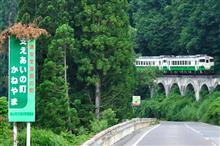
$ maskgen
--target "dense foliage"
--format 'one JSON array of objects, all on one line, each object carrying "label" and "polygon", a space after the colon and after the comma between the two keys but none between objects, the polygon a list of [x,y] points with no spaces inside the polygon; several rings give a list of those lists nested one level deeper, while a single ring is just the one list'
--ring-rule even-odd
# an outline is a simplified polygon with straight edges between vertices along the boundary
[{"label": "dense foliage", "polygon": [[150,99],[147,99],[143,100],[140,108],[136,109],[138,114],[137,116],[144,117],[158,118],[159,119],[175,121],[200,121],[218,125],[220,125],[220,104],[219,99],[220,101],[220,92],[214,92],[214,93],[206,95],[201,101],[195,101],[195,98],[189,95],[187,95],[183,97],[176,93],[172,93],[169,97],[165,97],[164,95],[159,94],[155,97]]}]

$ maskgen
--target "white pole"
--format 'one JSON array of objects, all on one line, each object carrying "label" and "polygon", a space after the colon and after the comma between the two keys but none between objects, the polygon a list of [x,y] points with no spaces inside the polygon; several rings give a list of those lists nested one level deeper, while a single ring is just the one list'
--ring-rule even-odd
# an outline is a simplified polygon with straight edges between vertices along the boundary
[{"label": "white pole", "polygon": [[17,146],[17,131],[18,127],[17,129],[17,123],[15,121],[13,124],[13,145],[16,146]]},{"label": "white pole", "polygon": [[30,142],[31,134],[31,125],[29,121],[27,124],[27,135],[26,142],[26,146],[30,146]]}]

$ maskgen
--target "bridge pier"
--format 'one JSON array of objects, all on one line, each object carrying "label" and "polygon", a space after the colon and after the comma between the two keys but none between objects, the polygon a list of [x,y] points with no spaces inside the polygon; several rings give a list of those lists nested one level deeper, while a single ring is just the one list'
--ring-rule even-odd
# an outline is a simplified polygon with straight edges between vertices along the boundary
[{"label": "bridge pier", "polygon": [[195,93],[196,102],[197,101],[199,101],[200,97],[200,90],[196,90]]},{"label": "bridge pier", "polygon": [[166,85],[165,88],[165,92],[166,98],[170,93],[170,89],[171,89],[169,85]]},{"label": "bridge pier", "polygon": [[155,93],[155,89],[152,87],[150,87],[150,98],[153,98]]}]

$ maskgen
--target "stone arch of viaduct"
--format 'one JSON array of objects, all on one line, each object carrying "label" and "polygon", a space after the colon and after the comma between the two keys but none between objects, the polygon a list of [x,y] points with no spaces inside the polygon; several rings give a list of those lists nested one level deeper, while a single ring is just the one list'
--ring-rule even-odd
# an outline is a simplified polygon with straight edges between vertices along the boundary
[{"label": "stone arch of viaduct", "polygon": [[220,76],[215,76],[197,75],[185,75],[181,76],[173,75],[168,75],[166,76],[158,77],[155,81],[156,84],[164,85],[162,86],[164,87],[166,96],[168,96],[173,86],[176,85],[179,87],[180,94],[183,96],[186,94],[187,88],[187,87],[191,85],[193,87],[195,94],[196,101],[200,99],[200,91],[201,91],[203,86],[207,87],[209,93],[213,91],[219,84],[220,86]]}]

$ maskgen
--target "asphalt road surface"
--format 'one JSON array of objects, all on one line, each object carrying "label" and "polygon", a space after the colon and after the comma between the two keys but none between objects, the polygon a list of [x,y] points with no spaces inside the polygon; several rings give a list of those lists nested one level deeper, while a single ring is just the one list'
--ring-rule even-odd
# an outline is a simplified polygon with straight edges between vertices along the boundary
[{"label": "asphalt road surface", "polygon": [[160,124],[144,129],[141,130],[126,137],[114,145],[117,146],[220,146],[220,127],[208,124],[195,122],[161,122]]}]

